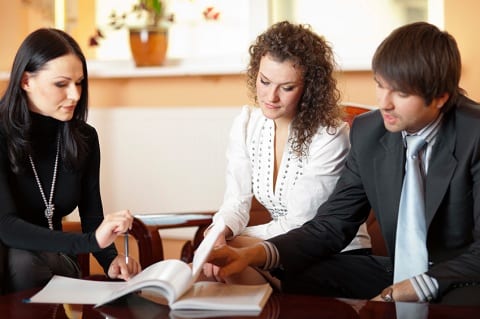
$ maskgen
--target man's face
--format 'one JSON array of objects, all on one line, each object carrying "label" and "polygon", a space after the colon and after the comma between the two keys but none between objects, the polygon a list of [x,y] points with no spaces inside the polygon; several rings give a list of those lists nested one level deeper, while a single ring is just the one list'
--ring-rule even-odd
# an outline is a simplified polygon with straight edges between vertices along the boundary
[{"label": "man's face", "polygon": [[417,132],[436,119],[440,113],[444,104],[448,99],[448,94],[444,94],[442,97],[434,99],[428,106],[422,97],[399,91],[395,89],[380,76],[377,73],[375,76],[377,101],[383,117],[385,128],[391,132],[398,132],[404,130],[411,133]]}]

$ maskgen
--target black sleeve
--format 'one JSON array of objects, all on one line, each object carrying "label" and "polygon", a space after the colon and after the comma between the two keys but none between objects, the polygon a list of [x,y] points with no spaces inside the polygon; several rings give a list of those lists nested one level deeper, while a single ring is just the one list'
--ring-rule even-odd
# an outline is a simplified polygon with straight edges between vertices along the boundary
[{"label": "black sleeve", "polygon": [[[82,181],[81,194],[79,204],[79,210],[82,226],[83,233],[94,233],[103,220],[103,209],[100,191],[100,181],[99,177],[100,171],[100,150],[98,136],[96,132],[92,127],[88,127],[88,137],[89,153],[82,172]],[[94,252],[94,256],[103,268],[106,274],[113,259],[118,255],[114,244],[102,250]]]},{"label": "black sleeve", "polygon": [[299,228],[292,230],[285,234],[269,239],[276,247],[279,253],[281,265],[286,273],[296,273],[309,265],[316,259],[338,253],[351,242],[357,232],[360,225],[365,222],[370,211],[370,205],[359,172],[357,156],[362,153],[357,144],[352,138],[355,130],[354,124],[350,135],[352,147],[347,158],[345,166],[332,194],[326,202],[319,207],[314,218]]}]

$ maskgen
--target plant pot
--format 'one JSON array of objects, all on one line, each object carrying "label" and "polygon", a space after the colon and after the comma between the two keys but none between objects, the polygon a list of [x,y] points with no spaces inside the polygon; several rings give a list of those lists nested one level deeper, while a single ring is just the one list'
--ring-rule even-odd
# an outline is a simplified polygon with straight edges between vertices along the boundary
[{"label": "plant pot", "polygon": [[168,36],[167,29],[158,27],[160,28],[130,28],[129,31],[130,46],[133,58],[137,67],[148,66],[158,66],[163,64],[165,60],[168,43]]}]

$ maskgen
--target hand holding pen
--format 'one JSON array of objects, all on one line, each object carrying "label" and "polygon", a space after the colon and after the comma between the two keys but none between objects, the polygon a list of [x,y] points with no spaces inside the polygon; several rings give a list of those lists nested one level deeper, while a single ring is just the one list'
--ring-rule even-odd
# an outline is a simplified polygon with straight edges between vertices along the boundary
[{"label": "hand holding pen", "polygon": [[[102,223],[97,229],[96,236],[98,243],[101,248],[107,247],[114,242],[116,238],[123,239],[124,247],[124,255],[117,255],[110,265],[107,273],[110,278],[115,278],[127,280],[140,271],[141,267],[137,261],[129,256],[129,236],[128,231],[131,227],[133,222],[133,216],[129,210],[122,211],[105,215],[104,221]],[[119,244],[117,240],[117,245]]]}]

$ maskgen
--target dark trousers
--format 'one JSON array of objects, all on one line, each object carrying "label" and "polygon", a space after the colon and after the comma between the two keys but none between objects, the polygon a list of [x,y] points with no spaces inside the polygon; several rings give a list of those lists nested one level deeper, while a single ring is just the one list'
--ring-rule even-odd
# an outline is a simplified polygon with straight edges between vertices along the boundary
[{"label": "dark trousers", "polygon": [[[295,274],[291,274],[284,272],[281,276],[282,290],[287,293],[304,294],[309,294],[343,298],[364,299],[370,299],[376,296],[386,287],[392,284],[393,280],[393,269],[390,257],[339,254],[315,263],[300,272]],[[480,285],[455,288],[433,302],[444,304],[459,305],[480,305]]]},{"label": "dark trousers", "polygon": [[19,291],[31,288],[44,286],[54,275],[58,275],[77,278],[80,277],[80,271],[77,263],[70,257],[63,253],[45,252],[32,251],[10,248],[8,250],[8,285],[10,291]]}]

